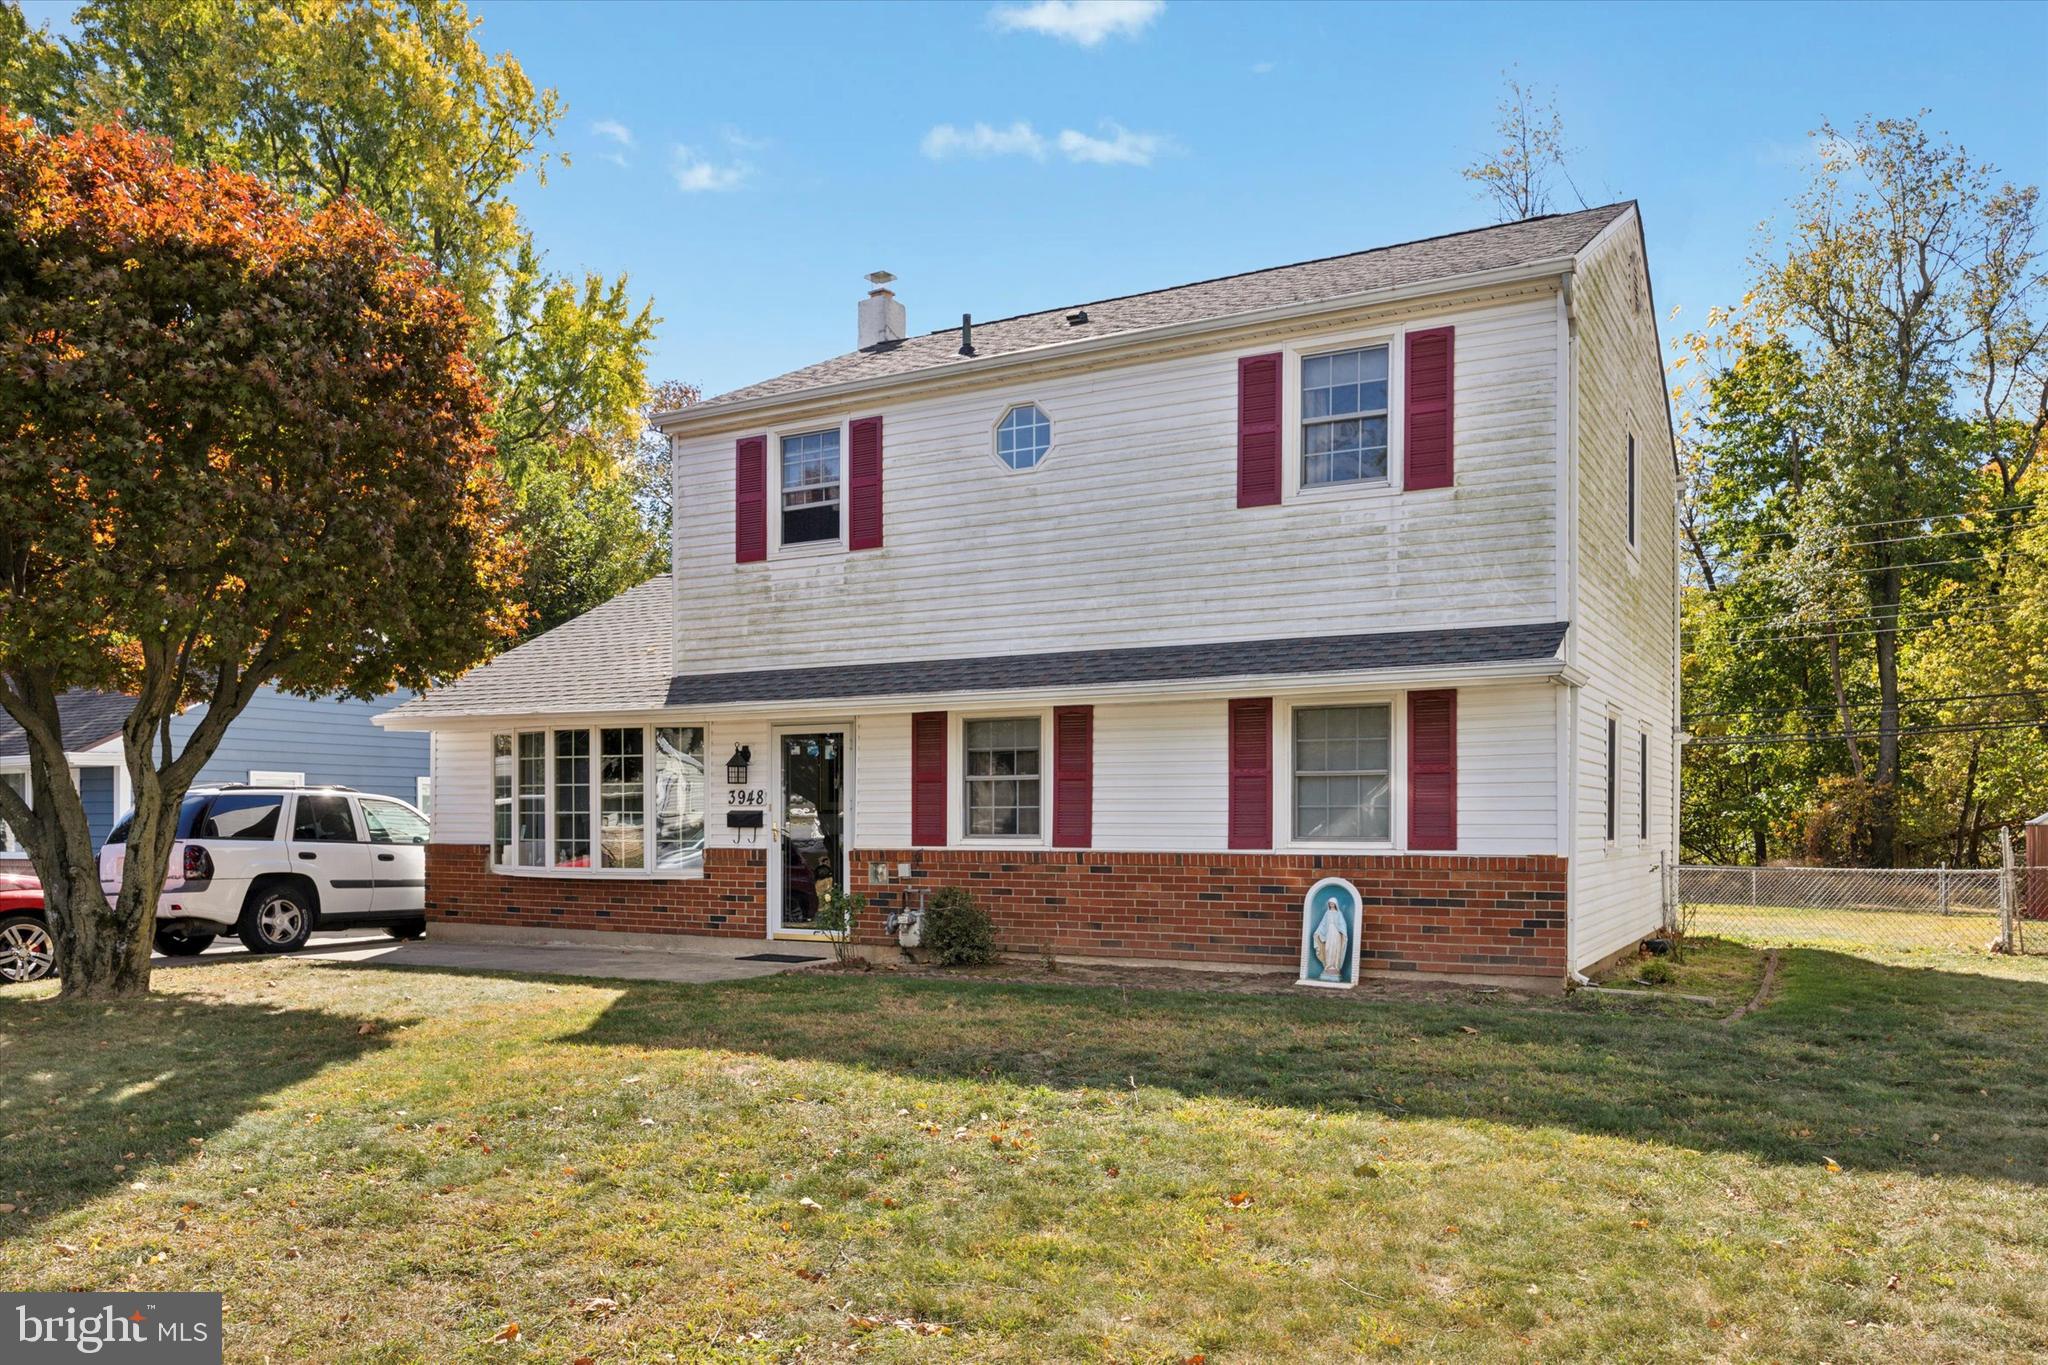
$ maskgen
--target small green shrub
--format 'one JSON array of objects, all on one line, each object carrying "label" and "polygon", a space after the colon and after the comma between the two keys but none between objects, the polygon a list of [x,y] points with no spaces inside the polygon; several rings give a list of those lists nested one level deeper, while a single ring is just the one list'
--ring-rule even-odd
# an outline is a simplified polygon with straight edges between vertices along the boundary
[{"label": "small green shrub", "polygon": [[1637,979],[1649,985],[1662,985],[1670,983],[1676,976],[1671,962],[1659,957],[1650,957],[1643,960],[1638,964]]},{"label": "small green shrub", "polygon": [[976,906],[970,893],[963,888],[947,887],[936,892],[924,910],[922,946],[933,962],[948,966],[982,965],[994,960],[996,950],[993,924],[987,913]]},{"label": "small green shrub", "polygon": [[815,928],[828,936],[836,958],[842,965],[849,960],[852,942],[861,914],[867,908],[866,896],[859,894],[849,895],[832,886],[821,896],[815,920]]}]

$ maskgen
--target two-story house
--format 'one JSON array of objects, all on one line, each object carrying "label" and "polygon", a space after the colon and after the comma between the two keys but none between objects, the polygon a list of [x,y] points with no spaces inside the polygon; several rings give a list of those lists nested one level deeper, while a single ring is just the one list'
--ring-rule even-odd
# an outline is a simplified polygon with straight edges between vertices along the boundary
[{"label": "two-story house", "polygon": [[884,275],[859,307],[857,350],[662,417],[675,457],[674,571],[388,715],[384,724],[432,731],[436,807],[429,904],[438,923],[803,939],[827,882],[868,894],[875,941],[883,911],[942,884],[971,888],[1012,951],[1294,968],[1304,891],[1327,875],[1356,883],[1365,968],[1557,979],[1625,949],[1660,925],[1659,864],[1676,846],[1676,554],[1672,440],[1638,211],[1623,203],[915,336]]}]

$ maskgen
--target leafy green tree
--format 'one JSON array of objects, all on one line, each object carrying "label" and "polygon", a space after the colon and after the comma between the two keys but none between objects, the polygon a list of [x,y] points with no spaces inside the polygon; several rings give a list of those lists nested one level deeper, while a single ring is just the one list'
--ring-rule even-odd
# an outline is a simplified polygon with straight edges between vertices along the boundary
[{"label": "leafy green tree", "polygon": [[[1971,805],[1987,790],[1970,772],[2000,743],[1925,744],[1907,764],[1907,743],[1944,730],[1936,698],[1998,690],[1960,684],[1954,660],[1968,638],[2002,656],[2026,647],[2027,629],[1962,630],[1973,613],[2002,617],[2004,580],[2031,554],[2022,533],[2037,514],[2022,494],[2041,443],[2047,278],[2035,249],[2037,190],[2009,184],[1913,120],[1880,120],[1818,133],[1819,166],[1782,236],[1759,246],[1756,287],[1737,310],[1710,314],[1707,330],[1685,339],[1673,368],[1694,372],[1681,391],[1694,583],[1704,597],[1689,609],[1688,713],[1712,712],[1738,736],[1806,746],[1807,841],[1834,856],[1890,862],[1931,856],[1929,804],[1957,792]],[[2012,711],[1976,706],[1947,725],[1989,725]],[[2014,669],[1981,657],[1968,672],[2009,677]],[[1688,776],[1737,755],[1688,761]],[[1996,698],[2035,706],[2038,696]]]},{"label": "leafy green tree", "polygon": [[[78,36],[65,44],[55,91],[31,105],[19,92],[49,88],[46,38],[27,78],[0,86],[0,101],[12,99],[54,126],[83,125],[117,116],[170,139],[181,161],[249,171],[314,208],[350,197],[376,212],[458,292],[478,326],[471,353],[492,394],[497,452],[517,497],[542,501],[529,523],[586,542],[601,528],[572,521],[578,509],[603,517],[612,504],[600,496],[563,502],[559,477],[528,491],[531,476],[568,467],[592,485],[633,473],[611,461],[637,437],[647,349],[656,322],[649,305],[633,303],[625,277],[568,279],[548,272],[511,196],[521,175],[545,181],[562,102],[553,90],[537,88],[512,56],[490,56],[477,44],[475,20],[453,0],[92,0],[77,11]],[[583,559],[573,544],[552,555],[536,544],[535,566],[563,566]],[[535,582],[536,599],[559,592],[562,584]],[[574,594],[592,600],[603,584],[595,582]],[[0,1],[16,27],[19,11]]]},{"label": "leafy green tree", "polygon": [[[146,992],[154,917],[182,797],[233,721],[265,683],[299,694],[371,697],[460,673],[516,631],[519,564],[506,528],[486,391],[469,356],[468,311],[375,215],[346,199],[312,212],[248,174],[178,165],[166,143],[107,124],[55,139],[10,116],[0,120],[0,467],[0,704],[28,736],[32,803],[0,784],[0,819],[19,831],[42,881],[67,997],[113,997]],[[136,800],[119,892],[111,904],[101,890],[92,836],[66,761],[57,700],[69,688],[118,690],[136,698],[121,737]],[[193,703],[207,710],[181,749],[172,743],[171,719]]]}]

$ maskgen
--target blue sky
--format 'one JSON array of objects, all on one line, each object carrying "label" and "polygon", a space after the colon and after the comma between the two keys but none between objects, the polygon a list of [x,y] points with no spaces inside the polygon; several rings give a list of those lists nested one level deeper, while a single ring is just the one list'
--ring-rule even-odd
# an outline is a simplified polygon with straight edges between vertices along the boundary
[{"label": "blue sky", "polygon": [[1933,122],[2016,179],[2048,181],[2048,88],[2013,72],[2016,55],[2048,49],[2048,5],[1362,6],[1125,2],[1125,24],[1100,33],[1066,7],[1013,3],[770,5],[555,4],[481,0],[482,38],[566,99],[558,146],[573,161],[518,197],[555,269],[625,272],[663,318],[649,370],[717,392],[850,349],[866,271],[893,270],[914,331],[1044,308],[1483,225],[1493,214],[1458,171],[1488,145],[1504,69],[1555,92],[1586,201],[1641,200],[1660,312],[1681,306],[1680,326],[1740,294],[1754,231],[1800,184],[1811,127],[1931,107]]}]

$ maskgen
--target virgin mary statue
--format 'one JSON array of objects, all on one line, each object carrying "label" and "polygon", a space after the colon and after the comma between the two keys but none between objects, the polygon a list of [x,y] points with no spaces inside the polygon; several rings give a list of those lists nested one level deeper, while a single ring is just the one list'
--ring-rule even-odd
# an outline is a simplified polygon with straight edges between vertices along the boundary
[{"label": "virgin mary statue", "polygon": [[1325,902],[1325,910],[1313,933],[1311,941],[1313,952],[1320,966],[1318,980],[1341,981],[1348,963],[1348,925],[1337,898],[1331,895]]}]

